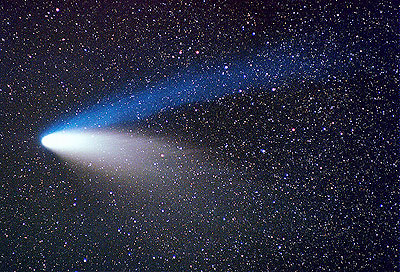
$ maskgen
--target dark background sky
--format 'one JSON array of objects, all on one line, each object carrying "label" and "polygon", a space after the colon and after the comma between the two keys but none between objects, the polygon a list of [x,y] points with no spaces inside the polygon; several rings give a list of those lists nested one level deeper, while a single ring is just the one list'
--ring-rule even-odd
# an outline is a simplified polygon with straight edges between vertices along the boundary
[{"label": "dark background sky", "polygon": [[[398,264],[397,246],[398,196],[398,118],[398,47],[398,9],[389,1],[330,3],[326,1],[149,1],[67,1],[60,3],[49,1],[0,1],[0,127],[1,131],[0,244],[0,271],[44,270],[49,271],[282,271],[286,270],[327,271],[395,271]],[[307,48],[309,57],[327,64],[328,75],[312,80],[306,74],[281,83],[273,93],[270,86],[250,87],[243,93],[160,113],[137,124],[126,124],[118,128],[123,131],[138,130],[146,134],[170,138],[207,150],[208,160],[237,169],[234,174],[215,176],[195,168],[189,170],[196,178],[176,180],[173,187],[156,178],[150,184],[164,184],[160,190],[139,186],[132,181],[118,180],[107,173],[93,173],[61,159],[40,145],[40,134],[57,120],[67,121],[68,113],[80,111],[100,100],[132,93],[134,88],[159,81],[195,65],[203,69],[215,63],[225,63],[266,50],[270,46],[285,53],[286,47]]]}]

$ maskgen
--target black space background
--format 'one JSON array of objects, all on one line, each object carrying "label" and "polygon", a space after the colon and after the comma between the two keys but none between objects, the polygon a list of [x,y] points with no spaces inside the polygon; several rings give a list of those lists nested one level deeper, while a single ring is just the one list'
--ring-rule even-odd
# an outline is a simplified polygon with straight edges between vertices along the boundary
[{"label": "black space background", "polygon": [[[0,127],[1,131],[0,244],[0,271],[335,271],[396,271],[398,267],[398,46],[398,9],[391,1],[333,3],[326,1],[164,1],[66,1],[61,3],[50,1],[0,1]],[[81,110],[103,98],[117,96],[129,91],[124,86],[130,82],[139,86],[165,78],[192,65],[229,62],[241,55],[250,55],[267,43],[284,47],[292,41],[312,47],[315,57],[337,55],[339,60],[357,63],[349,73],[341,72],[319,80],[290,79],[271,93],[270,88],[250,88],[243,93],[160,113],[137,124],[124,124],[118,128],[124,131],[132,130],[169,139],[207,150],[208,160],[237,170],[235,174],[215,177],[208,174],[192,180],[178,180],[174,186],[155,179],[151,184],[163,184],[160,191],[142,187],[103,174],[89,172],[59,158],[40,145],[40,134],[67,112]]]}]

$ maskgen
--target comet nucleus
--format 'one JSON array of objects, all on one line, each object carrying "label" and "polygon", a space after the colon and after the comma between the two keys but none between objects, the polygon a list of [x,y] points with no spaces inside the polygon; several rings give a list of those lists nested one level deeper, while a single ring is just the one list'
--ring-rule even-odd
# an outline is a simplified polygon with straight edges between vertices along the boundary
[{"label": "comet nucleus", "polygon": [[64,151],[70,152],[79,150],[86,149],[94,143],[90,140],[93,140],[93,135],[85,133],[79,132],[69,132],[61,131],[44,136],[41,140],[42,145],[51,150],[60,152]]}]

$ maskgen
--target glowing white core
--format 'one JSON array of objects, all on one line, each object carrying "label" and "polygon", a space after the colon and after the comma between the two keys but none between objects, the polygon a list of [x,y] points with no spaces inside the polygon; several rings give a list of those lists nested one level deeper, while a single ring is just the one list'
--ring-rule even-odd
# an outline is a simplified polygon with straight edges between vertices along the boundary
[{"label": "glowing white core", "polygon": [[51,150],[60,151],[72,151],[87,148],[91,143],[91,138],[93,138],[93,135],[88,135],[84,133],[80,132],[81,133],[75,132],[56,132],[43,137],[41,141],[43,145],[47,148]]}]

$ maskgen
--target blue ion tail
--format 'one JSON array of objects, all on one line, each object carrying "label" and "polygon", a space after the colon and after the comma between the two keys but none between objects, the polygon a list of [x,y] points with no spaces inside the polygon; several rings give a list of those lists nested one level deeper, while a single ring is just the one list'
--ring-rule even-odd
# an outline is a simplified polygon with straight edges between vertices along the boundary
[{"label": "blue ion tail", "polygon": [[[275,50],[271,49],[256,53],[252,56],[240,58],[230,62],[213,65],[205,65],[190,69],[170,78],[139,90],[135,90],[135,94],[120,96],[103,103],[98,103],[87,110],[59,122],[48,130],[47,134],[63,130],[93,128],[101,128],[124,122],[134,122],[150,116],[164,110],[181,106],[186,104],[213,100],[226,95],[248,90],[272,90],[284,81],[293,78],[300,79],[311,79],[315,80],[329,73],[321,67],[331,67],[327,64],[326,55],[324,60],[316,57],[308,50],[303,47],[289,47],[285,49]],[[330,57],[332,64],[335,60],[334,56]]]}]

